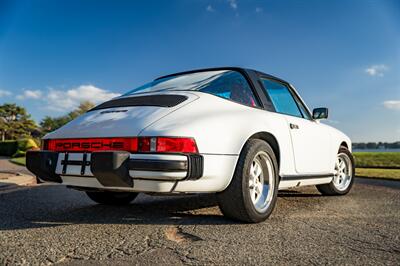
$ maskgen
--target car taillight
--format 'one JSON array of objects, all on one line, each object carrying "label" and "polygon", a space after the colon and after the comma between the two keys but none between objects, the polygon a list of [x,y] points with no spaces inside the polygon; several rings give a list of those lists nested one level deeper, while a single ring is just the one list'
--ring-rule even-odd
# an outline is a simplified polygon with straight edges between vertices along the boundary
[{"label": "car taillight", "polygon": [[61,152],[89,152],[105,150],[118,150],[127,151],[132,153],[139,152],[164,153],[198,153],[198,149],[195,140],[192,138],[168,137],[134,137],[130,138],[101,138],[79,139],[47,139],[42,141],[42,149],[47,150]]},{"label": "car taillight", "polygon": [[139,137],[139,152],[149,152],[172,153],[198,153],[197,145],[194,139],[192,138],[167,137],[166,137]]},{"label": "car taillight", "polygon": [[157,152],[173,152],[194,153],[198,153],[198,151],[196,143],[194,139],[192,138],[170,138],[160,137],[158,138],[157,139]]}]

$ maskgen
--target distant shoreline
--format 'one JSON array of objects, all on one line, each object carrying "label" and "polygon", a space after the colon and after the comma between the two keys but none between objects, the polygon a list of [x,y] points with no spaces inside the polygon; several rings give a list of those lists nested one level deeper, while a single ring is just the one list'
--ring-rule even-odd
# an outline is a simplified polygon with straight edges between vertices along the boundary
[{"label": "distant shoreline", "polygon": [[365,149],[353,148],[353,152],[400,152],[400,148],[388,149]]}]

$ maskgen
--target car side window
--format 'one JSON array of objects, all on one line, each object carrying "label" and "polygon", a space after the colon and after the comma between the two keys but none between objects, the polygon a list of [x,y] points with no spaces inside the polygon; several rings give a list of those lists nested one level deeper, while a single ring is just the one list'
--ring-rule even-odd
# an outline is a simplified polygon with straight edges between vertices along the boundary
[{"label": "car side window", "polygon": [[296,97],[296,101],[304,118],[311,120],[312,119],[309,113],[303,103]]},{"label": "car side window", "polygon": [[270,98],[275,108],[276,112],[303,118],[302,112],[300,110],[297,104],[288,87],[282,83],[278,82],[268,79],[262,79],[263,84],[266,92]]}]

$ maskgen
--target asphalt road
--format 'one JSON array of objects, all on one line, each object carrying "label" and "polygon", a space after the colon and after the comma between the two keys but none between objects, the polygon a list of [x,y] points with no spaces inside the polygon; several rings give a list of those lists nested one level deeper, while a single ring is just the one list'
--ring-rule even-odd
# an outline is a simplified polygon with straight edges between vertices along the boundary
[{"label": "asphalt road", "polygon": [[349,195],[342,197],[322,197],[313,187],[281,192],[274,213],[266,222],[259,224],[242,224],[233,222],[222,217],[212,195],[172,197],[153,197],[143,194],[131,205],[124,207],[113,207],[97,205],[88,200],[84,193],[68,189],[62,186],[44,185],[0,194],[0,264],[50,264],[55,263],[79,265],[118,264],[122,265],[187,264],[237,264],[262,265],[276,263],[280,265],[297,264],[317,264],[400,265],[400,186],[397,182],[369,181],[358,181]]}]

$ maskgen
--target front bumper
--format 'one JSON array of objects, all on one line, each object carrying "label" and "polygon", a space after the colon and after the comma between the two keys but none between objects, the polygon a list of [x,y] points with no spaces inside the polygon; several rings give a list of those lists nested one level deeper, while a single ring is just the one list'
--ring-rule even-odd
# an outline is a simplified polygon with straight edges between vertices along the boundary
[{"label": "front bumper", "polygon": [[[165,159],[166,156],[162,157],[150,154],[132,154],[122,151],[100,151],[96,152],[79,154],[73,153],[60,153],[49,151],[28,151],[26,158],[26,167],[42,181],[62,183],[62,176],[73,176],[92,177],[96,178],[99,183],[105,187],[123,187],[132,188],[134,179],[165,180],[196,180],[203,176],[203,156],[196,154],[181,154],[178,156],[181,160]],[[163,159],[156,159],[159,157]]]}]

